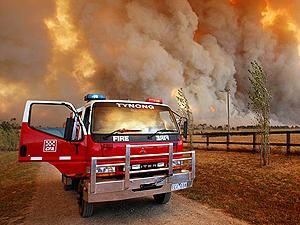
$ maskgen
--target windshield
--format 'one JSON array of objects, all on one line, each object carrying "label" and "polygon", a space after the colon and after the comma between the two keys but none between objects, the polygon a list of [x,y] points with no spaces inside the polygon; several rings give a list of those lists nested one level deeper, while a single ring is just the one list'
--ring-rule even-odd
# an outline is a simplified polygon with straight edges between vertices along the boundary
[{"label": "windshield", "polygon": [[125,133],[134,133],[151,134],[160,130],[171,130],[168,132],[178,132],[177,126],[173,115],[169,108],[164,106],[151,105],[135,103],[95,103],[93,108],[92,127],[92,133],[97,134],[107,134],[115,131],[120,129],[129,130]]}]

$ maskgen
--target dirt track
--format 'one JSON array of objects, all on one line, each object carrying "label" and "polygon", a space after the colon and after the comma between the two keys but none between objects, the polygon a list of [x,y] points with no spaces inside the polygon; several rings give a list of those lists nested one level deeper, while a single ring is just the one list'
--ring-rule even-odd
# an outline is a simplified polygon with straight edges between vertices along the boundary
[{"label": "dirt track", "polygon": [[117,202],[97,204],[94,209],[94,213],[93,217],[85,219],[81,218],[78,211],[78,207],[76,199],[77,195],[73,192],[65,192],[60,181],[61,177],[59,172],[55,168],[50,165],[45,163],[40,168],[38,176],[38,182],[37,193],[35,194],[30,212],[25,221],[25,224],[41,224],[45,225],[68,224],[76,225],[87,224],[107,224],[111,225],[116,224],[153,224],[157,225],[164,224],[170,224],[174,225],[185,224],[221,225],[232,224],[247,224],[245,222],[234,219],[214,209],[209,208],[191,200],[186,199],[173,193],[172,200],[166,205],[158,205],[153,201],[151,197],[147,198],[129,200]]}]

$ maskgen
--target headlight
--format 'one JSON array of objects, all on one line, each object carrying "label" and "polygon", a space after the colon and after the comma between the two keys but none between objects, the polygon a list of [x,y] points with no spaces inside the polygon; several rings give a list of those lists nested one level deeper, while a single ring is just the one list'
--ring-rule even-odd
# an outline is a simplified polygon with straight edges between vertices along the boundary
[{"label": "headlight", "polygon": [[114,173],[115,173],[115,167],[110,166],[108,167],[100,167],[96,168],[96,173],[99,174]]}]

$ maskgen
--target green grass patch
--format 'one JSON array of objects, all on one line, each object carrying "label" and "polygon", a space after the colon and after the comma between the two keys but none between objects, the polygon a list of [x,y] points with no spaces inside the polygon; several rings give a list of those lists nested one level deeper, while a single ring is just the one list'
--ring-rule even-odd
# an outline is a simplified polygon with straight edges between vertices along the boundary
[{"label": "green grass patch", "polygon": [[35,189],[35,179],[38,169],[39,165],[31,163],[19,163],[17,160],[18,152],[0,152],[0,172],[1,176],[0,183],[0,224],[16,223],[20,223],[25,217],[29,205],[30,205]]},{"label": "green grass patch", "polygon": [[235,217],[254,224],[300,224],[300,156],[295,156],[271,155],[271,166],[264,168],[260,168],[259,163],[259,154],[240,153],[230,152],[215,152],[197,151],[197,165],[196,178],[193,187],[180,193],[190,198],[215,208],[221,209]]}]

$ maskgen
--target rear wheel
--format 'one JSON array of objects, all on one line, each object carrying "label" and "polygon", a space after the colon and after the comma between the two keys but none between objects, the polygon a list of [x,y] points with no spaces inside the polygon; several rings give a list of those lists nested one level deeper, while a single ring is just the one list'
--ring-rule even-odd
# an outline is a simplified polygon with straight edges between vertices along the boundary
[{"label": "rear wheel", "polygon": [[168,203],[171,197],[171,192],[167,192],[169,193],[164,193],[155,195],[153,196],[155,201],[157,202],[155,203],[164,204]]}]

